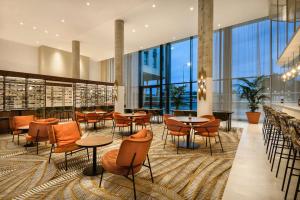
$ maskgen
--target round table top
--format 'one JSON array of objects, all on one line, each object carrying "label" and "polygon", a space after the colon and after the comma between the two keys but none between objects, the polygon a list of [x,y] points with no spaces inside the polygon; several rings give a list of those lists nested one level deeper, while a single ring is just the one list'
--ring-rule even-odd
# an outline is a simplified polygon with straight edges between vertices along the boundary
[{"label": "round table top", "polygon": [[185,116],[179,116],[177,117],[172,117],[168,118],[171,119],[185,123],[202,123],[210,121],[208,120],[210,119],[199,117],[190,117],[192,118]]},{"label": "round table top", "polygon": [[121,114],[121,116],[128,117],[137,117],[146,116],[146,114],[140,113],[124,113],[126,114]]},{"label": "round table top", "polygon": [[107,136],[91,135],[93,136],[88,136],[77,141],[76,142],[77,145],[83,147],[98,147],[107,145],[112,143],[113,141],[112,137],[111,136]]}]

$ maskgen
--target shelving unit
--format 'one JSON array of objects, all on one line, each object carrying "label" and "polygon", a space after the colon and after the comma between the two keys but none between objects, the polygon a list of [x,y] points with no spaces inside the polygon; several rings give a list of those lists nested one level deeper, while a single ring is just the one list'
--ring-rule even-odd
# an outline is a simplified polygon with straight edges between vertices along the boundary
[{"label": "shelving unit", "polygon": [[5,87],[4,85],[5,91],[5,110],[26,109],[26,98],[25,100],[26,93],[25,95],[26,87],[26,79],[24,78],[9,77],[5,77],[5,82],[4,80]]},{"label": "shelving unit", "polygon": [[43,108],[45,105],[45,81],[38,79],[28,79],[27,82],[27,94],[28,97],[27,102],[27,107],[30,109],[36,109]]},{"label": "shelving unit", "polygon": [[75,106],[76,108],[87,107],[87,85],[85,84],[80,83],[76,83],[75,89],[76,87],[75,96]]},{"label": "shelving unit", "polygon": [[105,106],[106,104],[106,91],[107,93],[106,88],[106,86],[102,85],[98,85],[97,90],[97,101],[98,99],[97,104],[97,106]]}]

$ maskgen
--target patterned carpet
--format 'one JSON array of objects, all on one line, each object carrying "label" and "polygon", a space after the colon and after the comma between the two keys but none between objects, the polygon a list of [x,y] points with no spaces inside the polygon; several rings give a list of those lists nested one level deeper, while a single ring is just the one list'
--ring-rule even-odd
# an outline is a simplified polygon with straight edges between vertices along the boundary
[{"label": "patterned carpet", "polygon": [[[48,158],[50,146],[43,143],[40,146],[39,155],[36,155],[36,147],[26,149],[21,145],[25,144],[24,137],[20,137],[21,139],[20,146],[12,142],[10,135],[0,135],[0,199],[133,199],[132,183],[124,177],[105,173],[101,189],[98,187],[99,181],[99,177],[87,177],[82,174],[83,169],[92,162],[87,159],[86,151],[82,151],[69,156],[68,163],[68,171],[64,171],[64,154],[53,154],[50,164],[48,162]],[[220,144],[212,140],[213,156],[210,156],[209,149],[205,146],[205,142],[201,137],[196,137],[196,142],[200,144],[200,148],[195,150],[185,149],[179,149],[179,153],[177,156],[175,146],[172,142],[170,136],[165,149],[163,147],[163,142],[161,138],[163,127],[162,125],[153,125],[154,137],[149,154],[153,172],[154,180],[154,184],[152,184],[150,177],[149,169],[144,167],[136,176],[137,199],[221,199],[224,191],[239,141],[242,130],[233,128],[231,132],[225,132],[221,131],[221,136],[224,152],[221,152]],[[119,147],[122,137],[117,133],[112,144],[106,147],[98,148],[98,161],[105,152]],[[92,130],[85,131],[84,136],[95,134],[101,134],[106,135],[110,134],[111,128],[100,128],[96,131]]]}]

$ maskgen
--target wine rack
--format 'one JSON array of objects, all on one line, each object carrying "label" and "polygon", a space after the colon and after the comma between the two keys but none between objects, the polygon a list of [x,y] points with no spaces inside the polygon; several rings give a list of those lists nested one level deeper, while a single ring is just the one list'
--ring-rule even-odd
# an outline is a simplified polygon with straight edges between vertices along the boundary
[{"label": "wine rack", "polygon": [[25,78],[6,77],[5,80],[5,109],[7,110],[24,109],[26,108],[25,89]]}]

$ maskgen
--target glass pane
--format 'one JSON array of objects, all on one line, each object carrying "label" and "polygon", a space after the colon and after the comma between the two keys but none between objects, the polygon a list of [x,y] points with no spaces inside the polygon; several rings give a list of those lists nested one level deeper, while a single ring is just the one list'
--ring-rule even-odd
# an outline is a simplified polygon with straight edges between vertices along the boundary
[{"label": "glass pane", "polygon": [[186,40],[171,44],[171,83],[176,83],[189,82],[190,80],[190,72],[191,68],[190,55],[190,40]]},{"label": "glass pane", "polygon": [[157,47],[141,51],[141,58],[142,80],[142,84],[146,86],[149,85],[159,85],[160,83],[160,48],[158,47]]}]

